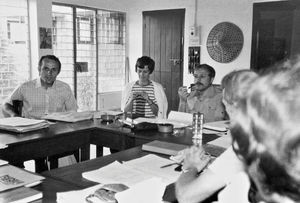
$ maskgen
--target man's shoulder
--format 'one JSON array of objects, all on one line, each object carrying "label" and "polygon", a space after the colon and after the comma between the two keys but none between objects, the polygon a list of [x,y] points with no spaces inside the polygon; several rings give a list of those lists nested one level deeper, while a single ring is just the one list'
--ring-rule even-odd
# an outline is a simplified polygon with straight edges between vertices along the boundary
[{"label": "man's shoulder", "polygon": [[70,85],[65,82],[64,82],[60,80],[57,80],[55,81],[56,85],[57,86],[61,88],[68,88],[69,90],[70,86]]},{"label": "man's shoulder", "polygon": [[214,90],[216,94],[222,94],[222,89],[221,85],[217,84],[213,84],[212,87]]},{"label": "man's shoulder", "polygon": [[19,87],[26,88],[27,87],[31,88],[29,87],[35,87],[37,82],[37,79],[32,79],[34,80],[30,80],[26,81],[19,85]]}]

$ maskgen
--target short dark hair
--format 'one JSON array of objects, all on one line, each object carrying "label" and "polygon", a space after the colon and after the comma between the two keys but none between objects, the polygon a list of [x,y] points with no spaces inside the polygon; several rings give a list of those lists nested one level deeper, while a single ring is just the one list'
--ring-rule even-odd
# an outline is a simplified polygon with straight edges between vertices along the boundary
[{"label": "short dark hair", "polygon": [[137,73],[137,68],[141,68],[142,70],[145,66],[149,66],[148,67],[150,74],[154,71],[155,65],[155,63],[153,59],[147,56],[143,56],[139,58],[138,57],[135,67],[135,69]]},{"label": "short dark hair", "polygon": [[209,76],[213,78],[214,78],[216,73],[213,67],[207,64],[196,64],[194,70],[203,69],[207,70],[209,72]]},{"label": "short dark hair", "polygon": [[43,60],[46,59],[52,60],[56,62],[58,65],[58,73],[60,73],[61,67],[61,63],[60,61],[56,56],[52,55],[45,55],[41,57],[38,64],[38,68],[40,71],[42,64]]}]

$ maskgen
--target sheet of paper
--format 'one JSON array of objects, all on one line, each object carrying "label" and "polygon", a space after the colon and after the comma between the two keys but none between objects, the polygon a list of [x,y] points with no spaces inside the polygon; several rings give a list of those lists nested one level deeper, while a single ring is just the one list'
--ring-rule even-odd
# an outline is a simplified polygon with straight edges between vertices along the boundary
[{"label": "sheet of paper", "polygon": [[168,120],[171,120],[176,121],[182,123],[184,123],[188,125],[192,125],[193,118],[193,114],[189,113],[180,112],[176,111],[170,111],[170,112],[168,116]]},{"label": "sheet of paper", "polygon": [[204,123],[203,128],[205,129],[217,131],[222,131],[224,132],[228,130],[229,129],[230,121],[228,120],[223,120],[225,121],[220,121],[212,122]]},{"label": "sheet of paper", "polygon": [[86,111],[82,112],[55,112],[47,115],[43,117],[43,119],[50,120],[54,120],[68,122],[75,122],[79,121],[92,119],[94,115],[94,113],[90,111]]},{"label": "sheet of paper", "polygon": [[95,192],[95,190],[96,190],[102,186],[102,184],[101,184],[81,190],[77,190],[65,192],[58,192],[57,195],[57,202],[62,203],[71,203],[69,202],[75,203],[79,202],[81,203],[86,202],[86,197]]},{"label": "sheet of paper", "polygon": [[19,117],[10,117],[8,118],[1,118],[0,121],[0,125],[5,126],[10,126],[14,127],[21,126],[27,126],[39,124],[45,122],[45,120],[41,120],[31,119]]},{"label": "sheet of paper", "polygon": [[8,161],[7,161],[0,159],[0,166],[8,164]]},{"label": "sheet of paper", "polygon": [[171,165],[167,167],[162,168],[160,167],[165,166],[174,163],[174,161],[151,154],[129,161],[122,164],[125,165],[131,168],[138,169],[136,170],[142,171],[147,174],[151,174],[152,176],[161,178],[165,186],[172,183],[176,181],[180,175],[180,172],[173,170],[178,166],[177,164]]},{"label": "sheet of paper", "polygon": [[222,147],[226,149],[231,146],[232,142],[232,139],[230,135],[226,135],[221,137],[220,137],[212,141],[211,141],[207,143],[215,146],[217,146]]},{"label": "sheet of paper", "polygon": [[159,178],[153,178],[141,182],[135,185],[124,191],[118,193],[117,192],[115,196],[118,202],[119,203],[129,203],[127,202],[134,203],[142,203],[140,202],[147,203],[163,203],[162,198],[164,193],[165,187],[165,186],[161,181]]},{"label": "sheet of paper", "polygon": [[92,181],[101,183],[105,184],[112,183],[122,183],[130,187],[131,186],[137,183],[154,177],[153,175],[137,170],[136,170],[116,161],[112,163],[99,169],[83,173],[82,176],[87,179]]}]

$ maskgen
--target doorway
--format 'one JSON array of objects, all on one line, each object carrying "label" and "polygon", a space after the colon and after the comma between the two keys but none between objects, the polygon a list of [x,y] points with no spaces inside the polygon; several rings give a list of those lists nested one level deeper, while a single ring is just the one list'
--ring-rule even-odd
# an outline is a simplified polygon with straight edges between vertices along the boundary
[{"label": "doorway", "polygon": [[179,103],[178,89],[183,83],[183,51],[184,23],[185,9],[176,9],[173,10],[147,11],[143,12],[143,55],[150,56],[155,62],[155,70],[151,75],[151,79],[159,83],[164,87],[168,101],[168,111],[173,110],[177,111]]}]

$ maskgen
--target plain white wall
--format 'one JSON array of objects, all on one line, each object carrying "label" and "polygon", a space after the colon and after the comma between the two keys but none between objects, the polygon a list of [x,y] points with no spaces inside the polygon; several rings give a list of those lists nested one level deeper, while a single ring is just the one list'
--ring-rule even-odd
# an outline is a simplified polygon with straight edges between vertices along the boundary
[{"label": "plain white wall", "polygon": [[[220,83],[222,77],[232,70],[239,69],[250,69],[252,30],[252,12],[254,2],[264,2],[272,0],[84,0],[55,0],[54,2],[97,8],[126,12],[127,20],[127,25],[126,54],[129,59],[129,66],[131,70],[131,79],[136,79],[137,75],[134,71],[135,60],[142,55],[142,11],[173,9],[186,9],[185,22],[184,58],[184,84],[187,85],[193,81],[192,75],[188,73],[187,54],[189,38],[189,29],[195,22],[194,18],[196,10],[196,20],[197,24],[201,29],[201,63],[206,63],[211,65],[216,69],[216,73],[215,83]],[[228,21],[233,23],[240,27],[244,36],[244,45],[240,54],[233,62],[227,63],[219,63],[210,58],[205,45],[207,37],[211,29],[217,24],[224,21]],[[51,19],[51,0],[36,0],[39,1],[37,10],[39,19],[38,24],[40,26],[46,25],[47,28]],[[195,4],[198,7],[195,9]]]}]

